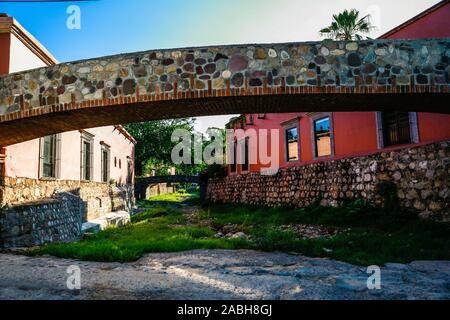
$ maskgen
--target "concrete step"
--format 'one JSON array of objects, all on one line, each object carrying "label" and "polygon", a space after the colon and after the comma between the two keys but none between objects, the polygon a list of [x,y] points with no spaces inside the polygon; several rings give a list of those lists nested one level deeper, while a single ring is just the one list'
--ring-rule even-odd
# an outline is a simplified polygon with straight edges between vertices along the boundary
[{"label": "concrete step", "polygon": [[117,227],[125,225],[130,223],[130,214],[125,211],[118,211],[114,212],[111,212],[98,218],[89,221],[82,224],[82,233],[89,232],[97,232],[113,226]]}]

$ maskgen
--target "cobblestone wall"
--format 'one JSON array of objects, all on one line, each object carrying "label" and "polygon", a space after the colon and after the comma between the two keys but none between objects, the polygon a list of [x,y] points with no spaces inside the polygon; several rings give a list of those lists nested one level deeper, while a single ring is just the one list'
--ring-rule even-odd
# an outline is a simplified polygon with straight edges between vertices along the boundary
[{"label": "cobblestone wall", "polygon": [[49,199],[42,199],[37,202],[31,202],[20,205],[3,208],[0,213],[0,246],[4,248],[30,246],[53,242],[64,242],[77,240],[81,235],[82,213],[82,201],[78,196],[68,193],[60,193]]},{"label": "cobblestone wall", "polygon": [[322,199],[322,204],[335,206],[345,199],[365,198],[377,205],[382,205],[382,197],[377,193],[377,188],[380,183],[386,181],[393,181],[397,186],[399,199],[402,206],[416,209],[422,217],[450,221],[450,205],[449,201],[450,177],[450,140],[432,144],[389,152],[384,152],[366,156],[316,163],[297,167],[281,169],[276,175],[266,176],[255,173],[212,179],[208,182],[207,195],[207,201],[216,202],[254,204],[272,206],[282,205],[305,206],[317,199]]},{"label": "cobblestone wall", "polygon": [[[0,139],[0,145],[5,146],[54,133],[117,123],[152,120],[175,116],[182,117],[223,113],[280,112],[306,111],[373,110],[375,106],[386,110],[404,108],[427,111],[439,111],[445,105],[450,86],[449,39],[407,40],[378,39],[363,41],[332,41],[254,45],[242,45],[164,50],[155,50],[77,61],[6,75],[0,77],[0,125],[3,129]],[[71,115],[66,121],[54,121],[60,111]],[[255,96],[265,96],[263,102]]]},{"label": "cobblestone wall", "polygon": [[74,180],[41,180],[25,178],[18,178],[4,177],[3,184],[0,188],[3,192],[2,202],[1,205],[6,206],[16,205],[31,201],[39,201],[39,200],[52,197],[54,193],[66,191],[77,195],[83,200],[83,211],[86,219],[91,220],[112,211],[123,210],[130,211],[134,204],[133,186],[118,186],[106,183],[90,182],[86,182]]},{"label": "cobblestone wall", "polygon": [[175,186],[174,184],[168,183],[159,183],[157,184],[153,184],[148,186],[145,191],[145,195],[146,199],[153,196],[168,194],[173,193],[176,191]]}]

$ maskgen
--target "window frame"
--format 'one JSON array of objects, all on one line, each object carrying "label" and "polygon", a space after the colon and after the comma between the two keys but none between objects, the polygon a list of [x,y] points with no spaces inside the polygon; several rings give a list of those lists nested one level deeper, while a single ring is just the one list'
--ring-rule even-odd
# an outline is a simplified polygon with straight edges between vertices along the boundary
[{"label": "window frame", "polygon": [[[111,148],[109,145],[102,141],[101,143],[100,141],[101,147],[101,182],[106,183],[110,182],[111,176],[110,178],[111,158]],[[105,171],[104,173],[105,167],[105,162],[104,155],[106,151],[107,159],[106,176],[106,182],[105,179]]]},{"label": "window frame", "polygon": [[[61,134],[55,134],[41,137],[39,141],[39,179],[60,179],[61,163]],[[53,170],[53,176],[44,176],[44,164],[45,138],[53,135],[54,139],[54,144],[53,149],[54,156],[53,167],[52,172]]]},{"label": "window frame", "polygon": [[[249,145],[249,141],[250,137],[245,137],[237,144],[243,143],[243,147],[242,147],[244,155],[243,156],[243,163],[240,164],[240,169],[241,174],[244,174],[250,172],[250,165],[249,160],[250,157],[249,152],[250,152]],[[246,166],[245,170],[244,167],[244,166]]]},{"label": "window frame", "polygon": [[[301,153],[300,144],[300,136],[299,127],[297,126],[292,126],[284,128],[284,139],[285,155],[285,159],[286,163],[294,163],[300,161],[300,151]],[[297,132],[297,155],[296,153],[297,158],[291,160],[289,156],[289,144],[287,132],[295,129]]]},{"label": "window frame", "polygon": [[[284,152],[285,162],[289,164],[292,163],[300,162],[302,158],[301,146],[300,135],[301,135],[300,128],[300,121],[301,117],[295,117],[295,118],[285,121],[280,124],[282,126],[283,130],[283,138]],[[287,137],[287,131],[292,129],[294,128],[298,129],[297,130],[297,155],[298,159],[296,160],[289,160],[289,155]]]},{"label": "window frame", "polygon": [[[313,158],[314,160],[332,158],[335,154],[334,136],[333,113],[331,112],[319,112],[317,113],[313,113],[310,115],[311,123],[311,134],[312,144]],[[330,132],[330,155],[319,156],[318,153],[317,143],[316,139],[316,135],[315,122],[326,118],[329,118]]]},{"label": "window frame", "polygon": [[133,182],[133,169],[134,165],[133,160],[130,156],[127,156],[127,176],[126,180],[127,184],[132,184]]},{"label": "window frame", "polygon": [[[83,181],[93,181],[94,179],[94,135],[91,134],[85,131],[81,131],[80,148],[80,180]],[[85,158],[84,147],[85,143],[89,143],[90,166],[89,167],[89,179],[86,179],[86,167],[84,162]]]},{"label": "window frame", "polygon": [[234,175],[237,174],[237,141],[234,137],[233,142],[233,159],[233,163],[230,164],[230,175]]},{"label": "window frame", "polygon": [[383,112],[377,111],[375,114],[376,118],[377,136],[377,141],[378,149],[380,149],[405,145],[419,143],[420,141],[420,137],[418,127],[418,121],[417,112],[408,112],[409,119],[410,139],[410,143],[395,144],[387,146],[385,144],[385,134],[383,124],[383,115],[382,117]]}]

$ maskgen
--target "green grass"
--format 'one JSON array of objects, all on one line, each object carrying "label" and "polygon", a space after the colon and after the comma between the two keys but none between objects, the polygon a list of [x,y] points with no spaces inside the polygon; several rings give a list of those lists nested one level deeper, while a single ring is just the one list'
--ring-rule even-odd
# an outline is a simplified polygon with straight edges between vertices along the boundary
[{"label": "green grass", "polygon": [[165,194],[150,197],[147,201],[152,202],[173,202],[177,203],[182,202],[188,198],[189,198],[190,194],[182,191],[178,191],[180,192]]},{"label": "green grass", "polygon": [[[381,264],[388,262],[409,262],[413,260],[450,260],[450,228],[449,224],[421,220],[408,211],[390,212],[374,208],[361,201],[357,201],[335,208],[312,205],[304,209],[281,208],[263,208],[244,206],[219,205],[201,208],[197,220],[188,225],[182,209],[168,205],[162,206],[151,199],[146,203],[148,208],[145,212],[132,217],[132,223],[124,227],[105,230],[83,241],[66,244],[53,244],[29,251],[29,254],[49,254],[61,257],[100,261],[132,261],[149,252],[169,252],[196,249],[253,249],[267,251],[297,252],[308,256],[327,257],[360,265]],[[293,232],[278,228],[283,224],[317,224],[331,228],[340,228],[342,232],[330,238],[303,239]],[[227,224],[236,224],[234,232],[241,231],[250,236],[250,240],[215,238],[215,233]],[[173,195],[175,203],[186,202],[186,196],[182,201],[180,196]],[[204,221],[210,222],[205,226]]]},{"label": "green grass", "polygon": [[49,254],[60,257],[69,257],[83,260],[104,261],[134,261],[147,252],[168,252],[194,249],[221,248],[231,249],[246,246],[242,240],[229,241],[212,238],[214,233],[210,228],[195,226],[182,226],[186,221],[180,210],[167,207],[154,207],[140,214],[132,217],[132,223],[126,226],[118,228],[112,228],[99,232],[88,239],[73,243],[61,244],[52,244],[27,252],[32,255]]},{"label": "green grass", "polygon": [[188,193],[182,190],[175,193],[159,195],[150,197],[146,200],[139,200],[138,203],[139,206],[145,208],[151,208],[155,206],[162,205],[167,205],[178,206],[183,203],[190,205],[201,205],[200,197],[200,193],[197,191],[190,193]]}]

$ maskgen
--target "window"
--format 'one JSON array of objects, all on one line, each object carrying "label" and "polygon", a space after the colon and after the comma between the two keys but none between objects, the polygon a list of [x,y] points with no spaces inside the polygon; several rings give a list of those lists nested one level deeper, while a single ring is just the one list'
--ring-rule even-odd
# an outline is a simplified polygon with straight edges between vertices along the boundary
[{"label": "window", "polygon": [[233,162],[230,165],[230,172],[235,173],[236,171],[237,165],[236,167],[237,157],[236,153],[237,151],[237,145],[236,141],[234,141],[232,147],[233,148],[232,153],[232,159],[229,159]]},{"label": "window", "polygon": [[85,180],[87,181],[92,180],[93,174],[93,136],[87,133],[83,133],[81,140],[81,180]]},{"label": "window", "polygon": [[324,117],[313,122],[314,136],[315,149],[316,157],[331,156],[332,154],[331,140],[330,117]]},{"label": "window", "polygon": [[58,176],[59,155],[60,143],[60,135],[49,135],[41,138],[41,146],[40,151],[41,149],[40,160],[40,170],[41,174],[40,174],[42,178],[57,178]]},{"label": "window", "polygon": [[249,139],[248,137],[244,139],[243,151],[244,155],[243,156],[241,168],[241,171],[249,171]]},{"label": "window", "polygon": [[102,182],[108,182],[110,178],[110,148],[107,144],[102,144],[101,151],[101,163],[102,173],[101,171],[102,178]]},{"label": "window", "polygon": [[129,157],[127,157],[127,184],[132,184],[133,178],[133,163],[131,158]]},{"label": "window", "polygon": [[298,128],[296,127],[292,127],[294,128],[289,128],[285,130],[285,140],[286,154],[287,162],[292,161],[298,161],[299,159],[299,145],[298,132]]},{"label": "window", "polygon": [[383,131],[383,145],[386,146],[411,143],[411,138],[410,117],[409,112],[381,112],[381,119]]}]

